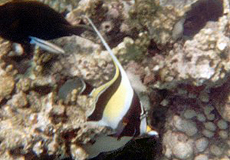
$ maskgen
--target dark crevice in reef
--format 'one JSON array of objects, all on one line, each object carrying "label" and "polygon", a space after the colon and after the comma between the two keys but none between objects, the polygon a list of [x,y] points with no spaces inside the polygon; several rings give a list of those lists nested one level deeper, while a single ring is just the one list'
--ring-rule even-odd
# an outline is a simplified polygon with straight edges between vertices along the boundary
[{"label": "dark crevice in reef", "polygon": [[142,138],[144,139],[139,139],[131,141],[123,148],[116,150],[118,151],[114,151],[111,153],[102,153],[98,156],[89,160],[155,160],[155,157],[157,152],[154,152],[158,149],[155,149],[159,146],[158,143],[157,138]]},{"label": "dark crevice in reef", "polygon": [[[219,106],[219,108],[224,108],[225,105],[229,106],[230,105],[229,101],[228,97],[229,99],[230,89],[230,78],[228,78],[228,80],[221,86],[214,88],[213,87],[210,91],[210,98],[211,102],[213,105],[214,106]],[[215,115],[218,116],[220,115]]]},{"label": "dark crevice in reef", "polygon": [[200,1],[199,1],[193,5],[191,10],[187,12],[186,19],[184,25],[184,30],[183,35],[185,36],[189,36],[189,37],[193,36],[199,32],[206,24],[209,21],[217,21],[219,17],[221,17],[223,14],[223,0],[202,0]]},{"label": "dark crevice in reef", "polygon": [[11,64],[15,70],[16,69],[18,72],[18,74],[25,74],[27,70],[30,66],[30,59],[26,57],[22,56],[21,57],[19,56],[14,56],[10,57],[6,56],[3,56],[2,60],[7,64]]},{"label": "dark crevice in reef", "polygon": [[32,90],[40,94],[41,95],[46,95],[50,93],[52,91],[53,87],[46,85],[48,86],[35,86]]},{"label": "dark crevice in reef", "polygon": [[3,99],[0,103],[0,107],[4,106],[7,102],[7,99]]}]

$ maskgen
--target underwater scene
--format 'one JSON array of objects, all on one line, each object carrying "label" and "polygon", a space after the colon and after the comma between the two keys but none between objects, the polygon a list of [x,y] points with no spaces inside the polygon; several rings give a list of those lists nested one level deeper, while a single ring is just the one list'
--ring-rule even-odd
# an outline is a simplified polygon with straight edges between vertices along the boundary
[{"label": "underwater scene", "polygon": [[0,0],[0,160],[171,160],[230,160],[230,0],[75,0]]}]

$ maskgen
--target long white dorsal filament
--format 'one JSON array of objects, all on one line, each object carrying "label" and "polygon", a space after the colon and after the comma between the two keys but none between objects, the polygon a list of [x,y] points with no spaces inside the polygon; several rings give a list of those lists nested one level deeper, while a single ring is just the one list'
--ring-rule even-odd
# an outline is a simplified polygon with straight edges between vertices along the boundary
[{"label": "long white dorsal filament", "polygon": [[123,72],[124,70],[120,63],[116,57],[113,53],[113,52],[110,47],[109,47],[107,43],[104,39],[100,33],[91,20],[92,19],[89,19],[86,15],[86,18],[89,22],[99,37],[106,49],[108,51],[112,58],[115,62],[121,71]]}]

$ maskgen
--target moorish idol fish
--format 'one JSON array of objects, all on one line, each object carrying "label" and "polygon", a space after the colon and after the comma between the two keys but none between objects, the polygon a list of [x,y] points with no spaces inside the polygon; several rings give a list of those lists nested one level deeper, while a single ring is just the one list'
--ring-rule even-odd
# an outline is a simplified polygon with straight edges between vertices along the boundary
[{"label": "moorish idol fish", "polygon": [[82,147],[88,152],[90,158],[97,156],[99,153],[114,150],[119,148],[123,146],[130,140],[134,137],[138,137],[146,135],[149,136],[154,136],[159,134],[150,128],[147,124],[145,113],[144,109],[137,95],[133,89],[125,71],[120,63],[114,54],[91,20],[87,17],[86,17],[93,28],[99,37],[105,47],[112,58],[113,62],[115,66],[115,74],[113,78],[109,81],[101,86],[92,90],[91,95],[95,101],[94,106],[94,110],[89,114],[88,118],[89,124],[95,124],[101,126],[106,126],[111,128],[115,132],[111,135],[107,136],[99,135],[93,144],[88,144]]},{"label": "moorish idol fish", "polygon": [[66,36],[75,35],[79,35],[89,28],[84,25],[72,26],[64,17],[64,16],[48,6],[40,2],[34,1],[13,1],[0,5],[0,36],[8,40],[25,45],[26,44],[35,44],[46,50],[57,53],[63,53],[64,51],[60,48],[44,40],[49,40]]}]

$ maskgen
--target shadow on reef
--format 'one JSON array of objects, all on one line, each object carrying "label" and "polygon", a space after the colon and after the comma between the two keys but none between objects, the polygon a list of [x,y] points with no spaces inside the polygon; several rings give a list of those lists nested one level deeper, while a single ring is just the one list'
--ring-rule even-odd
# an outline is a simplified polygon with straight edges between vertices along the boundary
[{"label": "shadow on reef", "polygon": [[196,34],[205,26],[208,21],[218,21],[218,18],[222,16],[223,14],[223,0],[203,0],[199,1],[192,6],[192,8],[187,14],[184,25],[184,30],[183,35],[187,36],[192,37]]},{"label": "shadow on reef", "polygon": [[211,102],[214,106],[218,106],[219,110],[219,111],[224,108],[226,108],[223,106],[228,105],[230,105],[229,99],[230,93],[230,78],[228,78],[227,82],[223,84],[223,85],[219,87],[213,88],[210,90],[210,96]]},{"label": "shadow on reef", "polygon": [[[24,155],[25,159],[26,160],[55,160],[55,156],[46,154],[42,155],[38,157],[35,153],[33,154],[32,150],[31,153],[27,154]],[[21,155],[20,151],[24,148],[22,147],[18,148],[14,150],[11,150],[10,153],[11,154],[15,156],[15,159],[17,159],[17,155]]]},{"label": "shadow on reef", "polygon": [[109,154],[110,153],[105,154],[101,154],[97,157],[90,160],[153,160],[156,155],[159,151],[158,151],[161,147],[158,139],[156,138],[145,138],[143,139],[139,139],[129,142],[125,147],[114,152]]},{"label": "shadow on reef", "polygon": [[[159,153],[161,153],[162,149],[161,142],[160,138],[145,138],[143,139],[138,139],[130,142],[123,148],[116,151],[114,151],[110,153],[102,153],[98,156],[89,160],[152,160],[157,159],[156,156],[159,157]],[[55,156],[50,156],[46,155],[39,157],[38,157],[35,155],[30,154],[25,156],[26,158],[24,159],[29,160],[74,160],[73,158],[69,157],[65,158],[61,158],[59,159]]]}]

